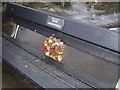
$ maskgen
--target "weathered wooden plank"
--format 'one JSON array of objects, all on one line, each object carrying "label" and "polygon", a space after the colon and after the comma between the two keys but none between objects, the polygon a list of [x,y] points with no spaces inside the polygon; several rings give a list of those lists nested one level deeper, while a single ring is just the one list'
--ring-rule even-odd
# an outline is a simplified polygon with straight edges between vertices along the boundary
[{"label": "weathered wooden plank", "polygon": [[[119,41],[118,33],[112,32],[106,29],[101,28],[94,26],[86,24],[81,22],[76,22],[78,21],[68,19],[60,16],[55,15],[40,11],[27,7],[13,3],[8,3],[7,8],[8,17],[9,16],[13,15],[12,16],[11,18],[14,18],[14,16],[17,16],[30,21],[46,27],[51,28],[53,29],[51,30],[56,30],[66,34],[68,34],[72,36],[77,37],[77,38],[85,40],[92,43],[108,49],[118,52],[120,52],[118,48],[118,39]],[[47,24],[47,18],[50,16],[60,19],[64,20],[65,24],[63,28],[63,30],[60,30],[53,27],[49,27]],[[39,31],[40,33],[40,30],[36,30]]]},{"label": "weathered wooden plank", "polygon": [[29,79],[33,80],[35,82],[39,85],[43,87],[44,88],[62,88],[60,87],[65,88],[72,88],[72,87],[64,83],[59,80],[58,80],[54,77],[42,70],[39,69],[41,68],[38,68],[34,65],[27,61],[21,57],[16,55],[8,50],[5,50],[4,48],[3,53],[4,57],[3,58],[6,62],[10,62],[8,63],[15,67],[19,72],[20,70],[23,75],[24,73],[24,76],[29,77]]},{"label": "weathered wooden plank", "polygon": [[[13,66],[16,67],[17,69],[21,69],[20,71],[23,71],[20,67],[20,65],[21,65],[21,67],[25,68],[26,67],[26,64],[28,66],[27,68],[29,68],[29,63],[31,63],[31,65],[30,66],[31,68],[30,68],[31,70],[34,69],[31,67],[36,66],[36,68],[38,68],[38,69],[36,69],[38,73],[34,73],[34,76],[35,74],[39,74],[39,72],[43,72],[45,70],[45,72],[46,72],[52,76],[56,77],[56,78],[58,81],[61,81],[62,83],[68,84],[68,87],[70,85],[71,87],[76,87],[76,88],[90,88],[89,86],[81,82],[82,82],[64,73],[65,73],[57,69],[55,67],[51,66],[49,64],[47,64],[44,61],[42,61],[19,47],[18,47],[9,42],[10,42],[3,38],[3,47],[4,49],[3,49],[3,58],[5,58],[5,61],[7,59],[7,61],[8,63],[14,63],[14,64],[12,64]],[[43,83],[43,86],[45,84],[47,85],[49,83],[51,86],[54,86],[54,84],[53,83],[50,83],[52,81],[50,80],[50,82],[48,81],[47,83],[42,82]],[[16,66],[17,64],[20,63],[18,60],[16,60],[14,58],[19,59],[20,57],[22,60],[21,60],[21,63],[23,63],[19,65],[19,67],[18,66]],[[36,78],[38,78],[39,79],[41,76],[38,76]],[[9,60],[9,59],[13,59],[13,61]],[[24,70],[24,72],[26,72],[26,70]],[[7,56],[7,55],[10,55],[10,56]],[[49,77],[49,78],[52,78],[52,77]],[[47,86],[47,87],[50,87],[50,86]],[[43,71],[40,70],[42,69]],[[33,64],[33,66],[31,66]],[[29,71],[29,69],[27,71]],[[29,77],[29,75],[27,75]],[[55,87],[57,87],[56,85]],[[10,53],[13,53],[13,54]],[[53,84],[53,85],[50,84]],[[6,54],[6,53],[8,53]],[[11,55],[13,55],[11,56]],[[15,56],[15,55],[17,55]],[[22,64],[24,64],[22,65]],[[38,70],[38,69],[40,69]],[[57,82],[56,83],[57,84]],[[45,77],[44,77],[45,78]],[[47,78],[46,78],[47,79]],[[36,82],[36,81],[35,81]],[[58,83],[59,84],[59,83]]]},{"label": "weathered wooden plank", "polygon": [[[23,49],[24,49],[21,54],[18,48],[16,48],[18,51],[18,52],[15,51],[8,46],[10,48],[8,49],[12,51],[16,54],[20,54],[20,57],[24,58],[24,59],[33,64],[39,66],[39,63],[36,64],[36,63],[32,61],[34,58],[32,60],[27,58],[31,57],[32,58],[28,53],[24,53],[23,51],[25,50],[38,57],[51,65],[55,65],[58,68],[83,81],[87,83],[92,86],[92,85],[95,87],[115,87],[115,84],[117,80],[117,65],[112,64],[108,62],[103,61],[103,60],[89,55],[82,52],[69,47],[67,47],[69,52],[73,51],[74,53],[76,55],[73,55],[73,53],[68,53],[68,54],[64,60],[64,62],[60,63],[55,62],[46,57],[45,60],[43,57],[44,55],[42,51],[38,51],[21,43],[11,39],[12,38],[7,37],[8,41],[9,40],[16,45]],[[99,57],[101,54],[103,59],[104,57],[104,53],[107,52],[106,50],[110,50],[108,52],[112,53],[112,55],[108,53],[106,58],[106,60],[108,56],[111,60],[107,60],[117,64],[118,64],[117,55],[118,57],[118,38],[117,34],[106,30],[94,27],[80,23],[77,22],[73,23],[74,21],[69,20],[61,17],[52,15],[53,16],[59,18],[64,19],[67,23],[62,32],[58,30],[61,33],[56,32],[55,34],[61,37],[61,39],[66,40],[64,41],[74,47],[81,48],[85,45],[88,46],[93,44],[103,49],[100,49],[95,50],[96,51],[98,50],[99,54],[97,52],[96,56],[98,54]],[[10,13],[15,15],[20,17],[34,22],[34,27],[35,26],[37,26],[38,29],[36,29],[38,33],[42,33],[46,34],[45,30],[46,31],[48,31],[47,34],[48,35],[54,31],[55,31],[53,27],[52,30],[50,27],[46,26],[46,19],[48,15],[47,13],[40,12],[33,10],[29,8],[22,7],[18,8],[19,4],[18,6],[7,8],[10,9]],[[79,41],[80,39],[84,39],[85,42],[88,41],[88,43],[92,43],[90,44],[80,44]],[[27,16],[28,13],[34,15],[34,18],[25,17]],[[88,49],[83,48],[88,51],[91,50],[93,50],[89,52],[94,52],[94,46],[92,49],[86,48]],[[81,46],[75,45],[72,43],[77,41]],[[42,21],[39,21],[37,16],[41,16],[40,17]],[[27,10],[27,14],[24,12],[23,8]],[[30,28],[32,26],[33,31],[33,25],[29,25]],[[66,36],[68,40],[70,40],[68,43],[66,39],[66,38]],[[22,22],[23,25],[26,22]],[[43,25],[41,26],[37,25],[39,24]],[[103,52],[105,48],[105,51],[103,54],[102,50]],[[83,65],[87,65],[87,69],[85,66]],[[38,24],[35,25],[35,22],[36,23]],[[77,27],[76,29],[73,27]],[[21,12],[22,14],[22,16],[21,17]],[[99,50],[100,50],[102,51],[99,52]],[[35,13],[32,12],[35,11]],[[94,31],[94,32],[92,31],[93,29]],[[70,36],[71,34],[72,36],[72,37]],[[7,49],[6,53],[8,51]],[[80,54],[77,53],[81,52],[80,53]],[[81,57],[81,59],[78,58]],[[100,66],[104,65],[103,66],[103,67]],[[17,11],[22,11],[20,12]],[[42,27],[45,26],[47,27]],[[38,28],[40,27],[41,29]],[[62,36],[64,35],[65,37]],[[112,38],[110,37],[113,36]],[[72,39],[72,42],[70,42],[71,41]],[[114,57],[111,56],[113,55]],[[73,57],[68,57],[71,56]],[[80,24],[80,28],[79,26]],[[115,56],[115,60],[114,58]]]},{"label": "weathered wooden plank", "polygon": [[[112,64],[108,62],[103,61],[98,58],[91,56],[82,52],[74,49],[67,46],[66,47],[69,53],[67,53],[66,59],[65,57],[62,63],[61,63],[53,61],[46,57],[44,60],[43,56],[44,56],[42,51],[37,51],[37,50],[35,51],[39,54],[35,55],[32,51],[32,48],[30,52],[30,50],[25,48],[23,43],[15,40],[16,39],[13,39],[7,36],[5,36],[7,40],[8,39],[9,40],[16,45],[23,48],[36,56],[43,60],[51,65],[53,65],[60,69],[61,70],[79,79],[80,80],[84,81],[84,82],[89,84],[90,85],[96,87],[94,86],[101,87],[114,87],[117,81],[118,74],[118,70],[117,65]],[[40,56],[43,55],[42,57]],[[73,57],[70,57],[71,56]]]},{"label": "weathered wooden plank", "polygon": [[78,39],[74,37],[72,37],[68,35],[64,34],[60,32],[58,32],[49,28],[42,26],[39,25],[29,21],[16,17],[14,17],[12,21],[17,24],[26,28],[31,31],[31,30],[35,32],[34,30],[36,30],[36,32],[40,34],[48,37],[53,34],[55,35],[55,37],[62,39],[66,45],[67,45],[80,50],[81,51],[85,52],[89,54],[100,58],[115,64],[120,65],[120,62],[118,62],[118,57],[120,54],[117,53],[107,49],[103,48],[99,46],[97,46],[93,44],[87,42],[83,40]]}]

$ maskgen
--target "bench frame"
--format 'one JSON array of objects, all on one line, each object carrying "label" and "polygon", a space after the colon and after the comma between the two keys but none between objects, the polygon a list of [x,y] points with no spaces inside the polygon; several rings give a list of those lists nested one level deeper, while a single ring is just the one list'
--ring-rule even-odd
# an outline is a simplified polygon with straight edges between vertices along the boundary
[{"label": "bench frame", "polygon": [[[46,36],[52,35],[54,33],[57,38],[61,38],[65,43],[66,44],[70,46],[88,53],[92,55],[96,56],[100,58],[105,59],[113,64],[118,65],[119,65],[118,58],[118,56],[120,52],[118,49],[118,33],[113,32],[106,29],[101,28],[90,25],[80,22],[74,21],[76,20],[67,19],[67,18],[51,14],[40,11],[27,7],[13,3],[7,3],[7,17],[9,20],[10,21],[15,23],[19,26],[22,26],[27,28],[35,32],[43,35]],[[54,17],[59,19],[64,20],[64,25],[62,29],[58,29],[54,27],[47,25],[47,21],[49,16]],[[80,80],[83,82],[93,87],[104,87],[101,85],[96,84],[96,82],[92,81],[90,83]],[[26,49],[39,58],[40,57],[39,53],[32,51],[34,49],[27,48],[23,46],[21,46],[25,49]],[[9,40],[15,43],[19,46],[19,43],[15,42],[14,41],[14,40],[9,38],[8,40]],[[93,51],[88,50],[89,46],[91,48],[92,46]],[[16,36],[14,33],[13,37],[15,38]],[[104,56],[102,53],[103,51],[105,54]],[[14,31],[18,31],[18,27],[17,29]],[[82,47],[78,45],[80,45],[81,43]],[[56,65],[59,64],[58,62]],[[5,37],[4,34],[3,37]],[[31,18],[32,17],[34,18]],[[111,57],[112,56],[114,57]]]},{"label": "bench frame", "polygon": [[[85,41],[96,45],[113,51],[116,52],[120,52],[118,48],[118,42],[119,38],[118,36],[119,34],[115,32],[110,31],[107,29],[105,29],[91,25],[83,23],[83,22],[72,20],[67,18],[56,15],[55,15],[34,9],[20,5],[13,3],[8,3],[7,6],[7,14],[9,18],[14,19],[15,17],[19,17],[32,22],[48,28],[51,28],[54,30],[58,31],[76,38],[81,39]],[[62,30],[52,27],[51,27],[48,25],[47,24],[47,20],[49,16],[50,16],[60,19],[64,20],[64,25]],[[36,29],[36,32],[39,33],[40,33],[40,30]],[[28,27],[31,28],[31,26]]]}]

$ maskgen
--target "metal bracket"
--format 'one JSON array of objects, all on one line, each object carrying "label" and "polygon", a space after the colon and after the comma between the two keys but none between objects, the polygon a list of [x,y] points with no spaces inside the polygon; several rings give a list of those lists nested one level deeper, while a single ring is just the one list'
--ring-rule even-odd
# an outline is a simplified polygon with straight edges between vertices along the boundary
[{"label": "metal bracket", "polygon": [[120,83],[120,79],[119,79],[115,88],[117,89],[115,90],[120,90],[120,85],[119,87]]},{"label": "metal bracket", "polygon": [[13,26],[13,34],[12,32],[11,37],[16,38],[18,33],[20,30],[20,26],[16,24]]}]

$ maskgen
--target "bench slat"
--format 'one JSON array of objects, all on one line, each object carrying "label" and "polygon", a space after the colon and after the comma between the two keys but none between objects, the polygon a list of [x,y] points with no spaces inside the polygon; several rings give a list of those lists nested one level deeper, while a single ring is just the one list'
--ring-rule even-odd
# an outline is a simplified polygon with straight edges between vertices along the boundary
[{"label": "bench slat", "polygon": [[78,22],[74,20],[69,19],[59,16],[47,13],[40,11],[27,7],[13,3],[8,3],[7,7],[7,11],[8,17],[13,18],[15,17],[13,16],[17,16],[30,21],[46,27],[51,28],[47,24],[47,20],[48,16],[50,16],[62,19],[64,20],[65,24],[62,31],[54,28],[53,27],[52,30],[56,30],[64,33],[67,34],[71,35],[77,38],[85,40],[92,43],[108,49],[118,52],[120,52],[118,49],[118,39],[119,41],[118,33],[112,32],[106,29],[101,28],[91,25],[86,24],[81,22]]},{"label": "bench slat", "polygon": [[[69,53],[66,58],[65,57],[62,63],[56,62],[54,60],[50,60],[50,59],[46,57],[45,60],[42,55],[43,52],[41,51],[36,50],[36,53],[38,54],[33,53],[34,49],[32,47],[30,50],[25,48],[23,43],[15,40],[16,39],[13,39],[6,35],[4,35],[5,38],[16,45],[23,48],[24,49],[34,55],[38,57],[42,60],[43,60],[47,63],[51,65],[55,66],[62,71],[63,71],[69,74],[78,79],[83,81],[85,83],[94,87],[100,87],[98,88],[107,87],[115,87],[115,85],[117,81],[118,73],[117,74],[118,68],[118,66],[107,62],[99,59],[100,58],[97,58],[93,56],[91,56],[82,52],[80,52],[78,53],[81,53],[77,56],[75,55],[77,54],[74,54],[73,58],[69,57],[68,56],[73,54],[71,53],[73,52],[69,52]],[[79,52],[78,51],[75,50],[75,49],[68,47],[67,47],[69,51],[71,50],[75,53]],[[109,82],[111,80],[114,82]],[[80,58],[77,58],[79,57],[80,55]],[[100,66],[103,65],[103,67]],[[98,79],[101,78],[100,80]],[[100,73],[100,77],[99,75]],[[77,59],[74,59],[75,58]]]},{"label": "bench slat", "polygon": [[11,66],[18,71],[24,76],[30,80],[35,84],[37,84],[38,87],[42,87],[41,86],[45,88],[75,88],[73,87],[80,88],[89,88],[91,87],[74,78],[68,75],[63,72],[62,72],[54,67],[46,63],[33,55],[30,54],[30,53],[19,47],[18,47],[7,40],[3,38],[3,60],[9,64]]}]

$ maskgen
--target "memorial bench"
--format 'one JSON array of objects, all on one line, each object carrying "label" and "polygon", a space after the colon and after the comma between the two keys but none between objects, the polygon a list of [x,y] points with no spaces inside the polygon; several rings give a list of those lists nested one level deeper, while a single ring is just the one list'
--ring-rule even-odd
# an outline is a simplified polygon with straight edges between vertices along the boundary
[{"label": "memorial bench", "polygon": [[[3,61],[12,67],[38,87],[49,88],[76,88],[74,89],[81,88],[115,88],[119,78],[118,75],[118,71],[120,63],[119,63],[118,59],[120,52],[118,48],[118,33],[113,32],[106,29],[101,28],[73,20],[63,17],[40,11],[27,7],[13,3],[7,3],[7,9],[6,13],[8,21],[10,22],[14,22],[17,26],[17,27],[21,26],[26,28],[40,35],[41,39],[40,45],[44,43],[45,38],[50,36],[54,33],[55,37],[59,38],[64,41],[65,45],[66,53],[63,60],[60,62],[54,60],[50,58],[45,56],[43,51],[42,50],[43,47],[41,46],[40,51],[6,34],[7,33],[2,33],[2,42],[3,48],[2,55]],[[52,20],[58,20],[58,23],[56,23]]]}]

